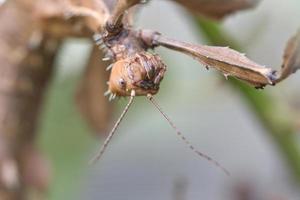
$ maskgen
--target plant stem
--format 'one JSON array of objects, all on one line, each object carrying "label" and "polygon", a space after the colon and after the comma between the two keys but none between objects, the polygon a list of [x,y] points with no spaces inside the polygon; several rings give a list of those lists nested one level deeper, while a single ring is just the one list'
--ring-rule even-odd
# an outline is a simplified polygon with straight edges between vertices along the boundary
[{"label": "plant stem", "polygon": [[[229,82],[232,87],[237,90],[254,113],[259,121],[266,130],[269,135],[275,142],[279,150],[285,159],[292,172],[295,179],[300,183],[300,151],[299,144],[296,137],[296,132],[293,120],[286,115],[280,108],[279,103],[266,91],[259,91],[237,80],[232,78]],[[206,38],[209,43],[214,45],[229,46],[235,49],[239,50],[241,49],[237,43],[230,36],[226,34],[220,25],[216,22],[209,20],[201,18],[196,18],[196,22],[198,29]]]}]

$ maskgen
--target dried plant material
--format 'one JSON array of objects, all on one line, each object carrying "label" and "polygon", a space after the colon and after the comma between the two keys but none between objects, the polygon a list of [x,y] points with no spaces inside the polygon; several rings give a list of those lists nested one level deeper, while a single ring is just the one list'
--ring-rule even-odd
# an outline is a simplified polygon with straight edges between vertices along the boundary
[{"label": "dried plant material", "polygon": [[[37,131],[37,125],[46,89],[52,74],[53,64],[60,42],[52,37],[39,31],[39,23],[34,14],[36,0],[19,0],[17,1],[8,1],[1,10],[0,15],[0,87],[1,92],[0,97],[0,131],[1,149],[5,144],[7,153],[5,153],[7,157],[3,159],[0,158],[0,194],[0,199],[26,199],[24,197],[28,187],[24,182],[24,171],[21,170],[22,165],[20,161],[22,158],[22,146],[29,141],[34,141]],[[29,165],[34,166],[31,162]]]},{"label": "dried plant material", "polygon": [[276,71],[256,63],[247,58],[245,55],[238,52],[227,47],[219,47],[200,45],[196,45],[183,42],[159,36],[156,39],[155,43],[166,47],[186,54],[191,56],[200,62],[207,67],[212,67],[223,73],[225,77],[232,76],[244,81],[245,81],[258,88],[263,87],[268,84],[272,85],[275,84],[276,76]]},{"label": "dried plant material", "polygon": [[300,67],[300,31],[298,31],[296,35],[289,40],[286,47],[283,58],[282,70],[281,71],[280,76],[276,82],[279,82],[283,80],[293,73],[295,73]]},{"label": "dried plant material", "polygon": [[231,14],[237,11],[251,8],[255,6],[259,1],[260,0],[174,0],[195,14],[201,15],[214,19],[221,19],[227,15]]},{"label": "dried plant material", "polygon": [[105,91],[107,90],[107,86],[106,82],[109,76],[109,72],[105,70],[107,62],[106,64],[100,59],[102,56],[99,50],[95,47],[92,52],[89,62],[87,66],[80,84],[78,90],[76,98],[78,107],[84,117],[92,129],[97,133],[103,133],[106,129],[109,124],[110,114],[112,111],[112,105],[107,99],[104,95]]}]

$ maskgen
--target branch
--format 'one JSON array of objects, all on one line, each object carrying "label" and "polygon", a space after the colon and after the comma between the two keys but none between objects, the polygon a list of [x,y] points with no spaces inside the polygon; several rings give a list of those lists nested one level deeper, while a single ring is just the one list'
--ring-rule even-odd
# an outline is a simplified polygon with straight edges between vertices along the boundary
[{"label": "branch", "polygon": [[[52,74],[54,60],[61,41],[45,35],[37,29],[37,22],[32,15],[34,1],[24,0],[23,4],[18,1],[8,1],[2,9],[0,15],[0,110],[0,199],[14,200],[17,199],[24,199],[29,187],[38,192],[44,192],[48,185],[47,174],[43,174],[47,170],[42,157],[35,147],[36,131],[45,92]],[[27,169],[29,165],[31,170]]]}]

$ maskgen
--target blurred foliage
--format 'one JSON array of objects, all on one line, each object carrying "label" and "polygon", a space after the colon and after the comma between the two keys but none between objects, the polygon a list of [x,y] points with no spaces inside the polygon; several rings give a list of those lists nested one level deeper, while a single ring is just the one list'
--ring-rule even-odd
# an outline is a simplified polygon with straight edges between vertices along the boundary
[{"label": "blurred foliage", "polygon": [[[296,131],[293,119],[282,109],[282,105],[273,98],[267,90],[259,91],[235,79],[231,78],[229,82],[241,95],[244,100],[255,114],[259,122],[265,127],[266,131],[269,135],[274,140],[285,159],[292,170],[294,176],[300,184],[300,145],[296,139]],[[197,18],[196,23],[199,30],[211,45],[229,46],[234,49],[238,50],[242,49],[233,38],[232,38],[222,29],[221,25],[216,22],[202,18]]]},{"label": "blurred foliage", "polygon": [[84,170],[87,165],[86,157],[87,159],[89,157],[90,147],[94,146],[92,139],[87,133],[89,132],[86,126],[80,116],[75,106],[74,97],[75,90],[78,81],[76,77],[69,77],[63,80],[54,80],[48,93],[44,113],[39,139],[39,143],[46,156],[51,160],[53,177],[49,193],[49,199],[57,200],[62,199],[66,200],[75,198],[79,194],[84,174]]}]

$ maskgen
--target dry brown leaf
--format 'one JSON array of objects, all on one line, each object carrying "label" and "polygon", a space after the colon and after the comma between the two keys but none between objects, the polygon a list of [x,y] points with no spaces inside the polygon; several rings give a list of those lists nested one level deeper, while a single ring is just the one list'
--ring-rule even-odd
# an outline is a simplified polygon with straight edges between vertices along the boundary
[{"label": "dry brown leaf", "polygon": [[282,69],[280,75],[280,76],[277,81],[278,82],[282,81],[283,80],[293,73],[295,73],[299,68],[300,70],[300,31],[298,31],[298,33],[288,41],[284,54],[283,59]]},{"label": "dry brown leaf", "polygon": [[106,69],[107,61],[105,64],[101,59],[103,56],[97,47],[94,47],[89,62],[78,89],[77,96],[76,95],[77,104],[82,114],[90,126],[95,132],[99,133],[103,133],[106,129],[109,124],[109,121],[112,110],[112,105],[107,99],[104,95],[104,93],[107,89],[106,81],[108,81],[109,73]]},{"label": "dry brown leaf", "polygon": [[225,77],[232,76],[244,81],[245,81],[258,88],[264,87],[266,84],[274,85],[277,78],[276,75],[276,71],[256,63],[247,58],[245,55],[238,52],[227,47],[219,47],[200,45],[195,45],[171,39],[160,36],[161,37],[156,38],[156,43],[166,47],[186,54],[191,56],[203,64],[207,67],[212,67],[223,73]]},{"label": "dry brown leaf", "polygon": [[260,0],[174,0],[191,11],[195,14],[201,15],[214,19],[220,19],[227,15],[231,14],[237,11],[251,8],[255,6],[259,1]]}]

